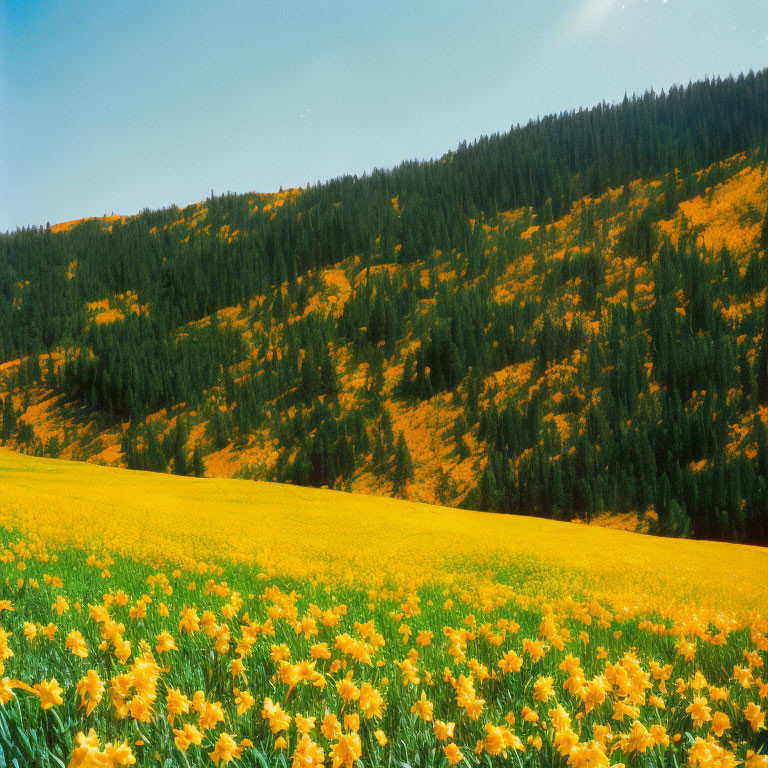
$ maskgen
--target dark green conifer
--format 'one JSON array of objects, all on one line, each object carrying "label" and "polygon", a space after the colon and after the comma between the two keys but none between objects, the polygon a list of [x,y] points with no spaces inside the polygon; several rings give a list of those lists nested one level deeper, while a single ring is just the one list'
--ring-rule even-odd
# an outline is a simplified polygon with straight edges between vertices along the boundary
[{"label": "dark green conifer", "polygon": [[408,481],[413,481],[414,477],[412,462],[410,453],[403,434],[401,431],[398,435],[397,442],[395,449],[393,469],[393,492],[398,495],[403,491]]}]

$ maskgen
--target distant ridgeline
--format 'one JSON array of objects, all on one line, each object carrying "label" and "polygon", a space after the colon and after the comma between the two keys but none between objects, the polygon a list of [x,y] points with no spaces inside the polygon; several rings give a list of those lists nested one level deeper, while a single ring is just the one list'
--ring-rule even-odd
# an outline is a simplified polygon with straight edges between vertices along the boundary
[{"label": "distant ridgeline", "polygon": [[768,71],[708,82],[542,119],[461,147],[439,159],[272,194],[227,194],[188,206],[0,234],[0,393],[4,393],[0,440],[17,450],[183,474],[231,475],[384,493],[491,510],[587,520],[606,513],[633,514],[645,529],[671,534],[768,543]]}]

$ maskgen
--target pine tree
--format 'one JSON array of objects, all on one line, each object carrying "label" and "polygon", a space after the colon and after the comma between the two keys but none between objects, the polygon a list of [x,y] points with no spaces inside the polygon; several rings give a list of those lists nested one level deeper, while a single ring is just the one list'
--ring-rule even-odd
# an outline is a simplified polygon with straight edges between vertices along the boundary
[{"label": "pine tree", "polygon": [[370,359],[368,370],[368,378],[365,391],[365,399],[368,406],[369,413],[375,416],[380,412],[382,403],[382,395],[385,382],[383,370],[383,356],[377,349]]},{"label": "pine tree", "polygon": [[671,219],[677,208],[678,203],[677,196],[677,187],[676,174],[670,171],[666,177],[661,190],[661,201],[659,211],[661,218],[666,219]]},{"label": "pine tree", "polygon": [[759,402],[765,404],[768,400],[768,300],[764,305],[762,335],[761,342],[756,359],[756,377]]},{"label": "pine tree", "polygon": [[468,381],[466,399],[464,406],[464,415],[468,425],[473,425],[477,424],[480,418],[479,409],[479,399],[481,386],[478,378],[473,375]]},{"label": "pine tree", "polygon": [[336,397],[339,391],[335,368],[329,353],[324,349],[324,354],[321,360],[320,369],[320,379],[322,387],[322,392],[330,398]]},{"label": "pine tree", "polygon": [[768,212],[767,210],[762,223],[759,244],[762,251],[765,257],[768,257]]},{"label": "pine tree", "polygon": [[230,440],[229,431],[226,418],[218,405],[214,405],[213,414],[210,425],[214,447],[217,450],[221,450],[229,444]]},{"label": "pine tree", "polygon": [[17,426],[17,415],[13,405],[11,393],[8,393],[3,400],[2,417],[2,427],[0,427],[0,440],[4,441],[10,439],[16,430]]},{"label": "pine tree", "polygon": [[466,441],[465,435],[469,430],[467,423],[463,415],[460,412],[455,421],[452,430],[457,452],[459,456],[459,460],[462,461],[470,455],[470,449]]},{"label": "pine tree", "polygon": [[186,475],[189,473],[188,462],[186,452],[183,444],[178,443],[175,451],[173,455],[173,473],[179,475]]},{"label": "pine tree", "polygon": [[390,412],[387,408],[382,408],[382,411],[379,425],[381,434],[383,447],[387,453],[391,453],[394,442],[393,424]]},{"label": "pine tree", "polygon": [[315,397],[321,393],[322,389],[322,382],[319,367],[316,361],[311,347],[306,350],[301,366],[301,389],[304,402],[310,405]]},{"label": "pine tree", "polygon": [[397,494],[401,493],[404,489],[408,480],[413,481],[414,477],[412,462],[410,454],[403,432],[399,432],[395,450],[393,472],[393,492]]},{"label": "pine tree", "polygon": [[676,500],[672,499],[667,510],[665,515],[659,521],[659,527],[662,534],[668,536],[684,538],[690,536],[691,528],[691,520]]},{"label": "pine tree", "polygon": [[150,423],[147,427],[144,442],[144,447],[142,452],[143,460],[146,469],[150,471],[165,472],[168,465],[168,459],[159,443],[155,430]]},{"label": "pine tree", "polygon": [[124,455],[126,464],[130,469],[143,469],[140,455],[137,449],[136,440],[136,429],[132,422],[121,438],[121,453]]},{"label": "pine tree", "polygon": [[192,457],[192,471],[194,476],[199,478],[205,476],[205,467],[202,456],[202,452],[199,445],[195,445]]}]

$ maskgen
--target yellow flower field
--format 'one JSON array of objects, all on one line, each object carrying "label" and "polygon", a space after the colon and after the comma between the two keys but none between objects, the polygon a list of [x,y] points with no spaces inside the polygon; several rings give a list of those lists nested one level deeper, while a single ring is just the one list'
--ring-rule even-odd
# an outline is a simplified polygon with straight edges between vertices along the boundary
[{"label": "yellow flower field", "polygon": [[0,453],[0,765],[84,767],[224,765],[302,767],[494,765],[592,767],[614,765],[766,768],[768,555],[756,547],[668,539],[533,518],[493,515],[318,490],[234,480],[195,480]]},{"label": "yellow flower field", "polygon": [[268,483],[221,479],[198,480],[154,473],[130,472],[73,462],[30,458],[0,449],[0,525],[40,538],[50,546],[73,546],[90,551],[106,550],[150,563],[173,563],[193,569],[201,563],[228,561],[245,564],[268,574],[369,586],[379,579],[412,584],[456,584],[493,588],[508,584],[517,593],[555,597],[584,593],[613,603],[650,610],[666,610],[676,603],[729,612],[768,608],[768,553],[761,547],[650,537],[632,533],[542,519],[473,512],[382,498]]}]

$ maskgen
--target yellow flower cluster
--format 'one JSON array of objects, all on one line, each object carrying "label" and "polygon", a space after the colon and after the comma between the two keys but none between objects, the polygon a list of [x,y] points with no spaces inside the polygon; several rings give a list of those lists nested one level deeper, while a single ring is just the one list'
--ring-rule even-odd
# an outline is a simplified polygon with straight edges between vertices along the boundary
[{"label": "yellow flower cluster", "polygon": [[296,768],[326,765],[338,768],[409,760],[426,748],[436,754],[435,764],[503,765],[520,757],[520,764],[582,768],[622,765],[689,763],[690,768],[768,767],[764,752],[768,683],[763,678],[768,649],[768,619],[756,613],[741,618],[679,610],[674,618],[615,609],[594,598],[587,600],[533,598],[508,590],[505,597],[455,585],[377,584],[369,589],[277,578],[267,580],[231,565],[211,579],[178,568],[169,572],[118,556],[93,557],[74,550],[49,551],[43,544],[12,540],[0,549],[0,714],[26,736],[10,743],[20,761],[42,748],[70,768],[169,765],[272,764],[281,753]]}]

